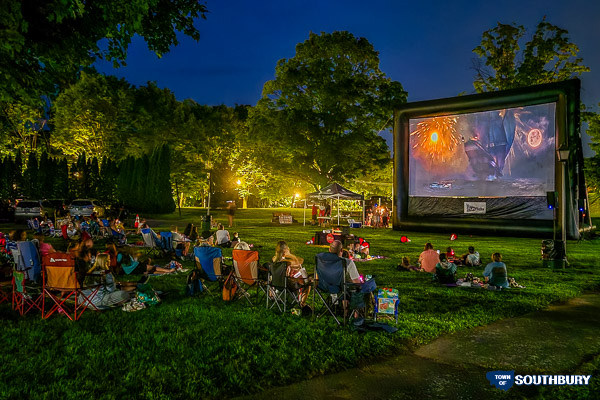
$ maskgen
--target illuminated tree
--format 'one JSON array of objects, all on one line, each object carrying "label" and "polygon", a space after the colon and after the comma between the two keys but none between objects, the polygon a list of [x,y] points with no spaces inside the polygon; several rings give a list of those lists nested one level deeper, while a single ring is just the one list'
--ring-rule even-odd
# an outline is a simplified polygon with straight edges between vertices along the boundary
[{"label": "illuminated tree", "polygon": [[262,97],[251,114],[250,123],[251,133],[258,143],[265,159],[279,175],[292,176],[318,187],[335,180],[345,181],[365,173],[372,167],[385,164],[390,156],[385,140],[378,135],[379,131],[391,125],[393,107],[406,100],[406,93],[398,82],[391,82],[379,68],[379,56],[367,39],[354,37],[349,31],[318,34],[311,33],[308,40],[296,46],[296,53],[293,58],[280,60],[276,67],[276,79],[265,83]]},{"label": "illuminated tree", "polygon": [[70,158],[76,157],[80,154],[84,153],[91,157],[102,157],[106,156],[117,160],[123,158],[128,151],[128,143],[135,135],[133,123],[132,108],[134,90],[129,83],[114,77],[82,73],[80,81],[62,92],[53,105],[54,115],[52,120],[55,128],[51,138],[51,145],[55,152],[59,152]]}]

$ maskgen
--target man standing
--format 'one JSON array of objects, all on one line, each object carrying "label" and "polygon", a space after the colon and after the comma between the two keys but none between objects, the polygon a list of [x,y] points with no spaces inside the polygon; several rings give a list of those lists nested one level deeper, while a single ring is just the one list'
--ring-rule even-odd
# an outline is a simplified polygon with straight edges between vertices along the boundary
[{"label": "man standing", "polygon": [[232,200],[228,202],[228,211],[229,227],[230,229],[233,225],[234,219],[236,208],[237,208],[236,203],[236,202]]}]

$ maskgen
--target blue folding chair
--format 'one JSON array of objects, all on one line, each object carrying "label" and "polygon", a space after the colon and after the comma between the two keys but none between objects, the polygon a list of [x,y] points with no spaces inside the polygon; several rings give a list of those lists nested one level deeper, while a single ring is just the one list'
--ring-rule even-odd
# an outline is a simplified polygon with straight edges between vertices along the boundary
[{"label": "blue folding chair", "polygon": [[[346,287],[346,276],[347,260],[335,254],[331,253],[320,253],[315,256],[315,272],[313,292],[313,318],[319,318],[329,313],[334,318],[338,325],[342,324],[336,315],[340,305],[343,311],[343,301],[347,300]],[[317,307],[317,297],[321,302],[320,311],[316,311]]]},{"label": "blue folding chair", "polygon": [[17,243],[17,247],[19,255],[16,261],[16,271],[24,272],[27,280],[35,282],[39,281],[41,274],[41,263],[37,247],[32,241],[22,241]]},{"label": "blue folding chair", "polygon": [[203,246],[194,247],[194,256],[196,268],[200,271],[200,275],[203,288],[210,293],[212,293],[208,287],[209,284],[218,285],[220,287],[225,277],[223,272],[222,253],[222,249],[217,247]]},{"label": "blue folding chair", "polygon": [[173,246],[173,239],[172,232],[168,231],[163,231],[165,232],[160,232],[160,248],[163,253],[163,255],[166,255],[175,253],[175,250]]}]

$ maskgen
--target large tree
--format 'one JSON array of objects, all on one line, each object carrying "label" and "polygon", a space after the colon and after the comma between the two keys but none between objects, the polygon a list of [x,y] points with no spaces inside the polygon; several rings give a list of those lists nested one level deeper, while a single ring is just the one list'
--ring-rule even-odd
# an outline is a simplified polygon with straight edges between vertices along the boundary
[{"label": "large tree", "polygon": [[406,101],[406,94],[400,83],[391,81],[380,69],[378,53],[366,39],[354,37],[350,32],[310,34],[309,39],[297,45],[295,57],[280,60],[276,67],[276,78],[264,84],[263,95],[250,117],[251,136],[257,140],[252,146],[260,150],[265,161],[270,163],[280,176],[292,176],[319,187],[333,180],[345,181],[360,175],[374,166],[386,163],[390,156],[386,143],[377,133],[390,125],[394,105]]},{"label": "large tree", "polygon": [[582,72],[586,72],[590,69],[583,65],[578,46],[569,40],[568,31],[551,24],[544,19],[538,25],[531,39],[524,43],[524,48],[521,52],[521,47],[526,31],[524,27],[520,25],[499,23],[495,28],[485,31],[480,45],[473,50],[480,58],[474,60],[474,68],[477,74],[473,85],[478,93],[560,81],[580,76]]},{"label": "large tree", "polygon": [[159,56],[169,51],[170,46],[178,44],[177,31],[198,40],[200,31],[193,24],[198,17],[205,18],[206,6],[197,0],[28,0],[2,0],[0,4],[0,19],[4,27],[0,30],[0,102],[39,104],[43,95],[52,97],[60,86],[73,82],[81,69],[99,59],[111,60],[115,66],[125,64],[128,47],[134,35],[138,35],[146,41],[148,48]]},{"label": "large tree", "polygon": [[82,73],[81,78],[77,83],[62,91],[53,106],[53,115],[52,120],[54,128],[51,138],[51,144],[55,152],[73,158],[84,152],[91,157],[107,157],[117,160],[125,157],[128,153],[127,143],[136,135],[136,128],[134,122],[135,117],[132,111],[135,91],[133,87],[123,79],[92,73]]}]

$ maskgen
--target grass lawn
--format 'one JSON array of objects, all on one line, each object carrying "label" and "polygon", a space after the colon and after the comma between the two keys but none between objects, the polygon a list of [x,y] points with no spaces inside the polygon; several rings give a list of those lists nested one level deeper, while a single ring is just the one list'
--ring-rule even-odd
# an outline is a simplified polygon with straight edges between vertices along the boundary
[{"label": "grass lawn", "polygon": [[[600,287],[600,269],[598,263],[600,240],[568,241],[569,269],[554,271],[540,267],[541,239],[491,237],[460,235],[452,243],[447,234],[405,233],[412,242],[400,243],[401,233],[386,229],[373,230],[353,228],[352,233],[366,238],[371,244],[371,254],[388,258],[357,263],[360,273],[375,275],[379,287],[396,287],[401,293],[399,331],[394,334],[374,333],[358,334],[347,328],[339,328],[330,317],[315,321],[290,315],[279,315],[262,307],[250,308],[241,303],[227,304],[215,297],[188,298],[182,293],[186,274],[150,278],[154,288],[169,293],[159,306],[128,314],[118,309],[100,313],[88,312],[76,323],[58,315],[42,322],[38,313],[19,317],[6,302],[0,305],[2,355],[0,359],[0,398],[126,398],[157,399],[218,398],[259,391],[269,386],[280,385],[347,368],[382,357],[408,351],[446,333],[488,324],[499,319],[523,314]],[[414,263],[428,240],[443,251],[450,245],[461,255],[473,244],[486,263],[492,252],[501,251],[510,275],[527,288],[497,292],[440,287],[432,282],[430,274],[399,272],[395,269],[402,256],[409,256]],[[300,223],[278,226],[270,223],[272,209],[237,210],[235,227],[228,230],[239,232],[241,239],[255,245],[263,262],[272,258],[277,240],[287,240],[293,253],[305,259],[305,267],[312,273],[314,256],[327,248],[304,244],[315,234],[316,228],[302,225],[302,209],[288,209]],[[177,224],[181,231],[189,221],[199,224],[205,209],[184,209],[180,220],[178,213],[147,217],[156,231]],[[460,276],[470,271],[481,277],[483,267],[471,269],[459,267]],[[212,212],[217,221],[226,222],[226,210]],[[65,249],[61,240],[49,240],[58,249]],[[0,224],[0,231],[7,232],[10,226]],[[229,257],[231,249],[223,252]]]}]

